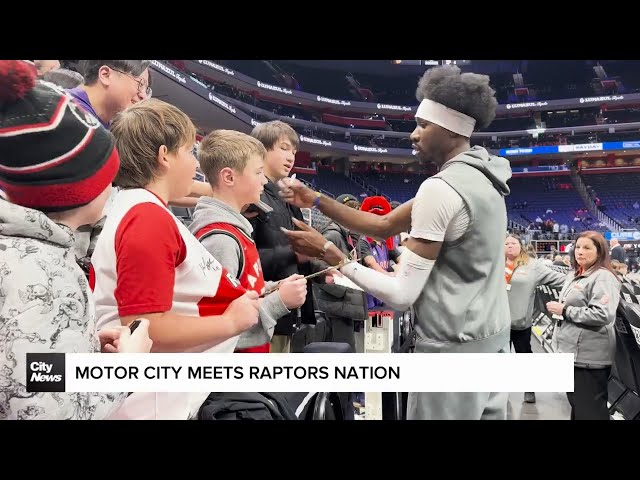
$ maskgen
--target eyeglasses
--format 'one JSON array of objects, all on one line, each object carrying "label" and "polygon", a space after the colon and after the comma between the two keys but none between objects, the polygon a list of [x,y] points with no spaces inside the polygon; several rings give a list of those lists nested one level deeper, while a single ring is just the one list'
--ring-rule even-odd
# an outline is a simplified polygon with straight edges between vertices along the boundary
[{"label": "eyeglasses", "polygon": [[145,81],[142,79],[137,78],[130,74],[126,72],[113,68],[111,69],[127,76],[137,82],[138,86],[138,92],[141,93],[145,92],[146,98],[151,98],[152,92],[151,87],[147,85]]}]

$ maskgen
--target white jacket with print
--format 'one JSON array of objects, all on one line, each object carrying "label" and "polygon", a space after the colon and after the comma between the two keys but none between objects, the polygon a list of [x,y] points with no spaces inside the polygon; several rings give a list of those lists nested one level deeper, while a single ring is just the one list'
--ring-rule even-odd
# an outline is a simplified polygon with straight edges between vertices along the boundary
[{"label": "white jacket with print", "polygon": [[57,224],[39,211],[22,207],[0,200],[0,419],[103,419],[123,402],[125,393],[44,393],[26,392],[26,353],[94,353],[100,351],[100,345],[95,333],[95,309],[85,276],[76,262],[74,251],[74,237],[72,231],[65,226]]}]

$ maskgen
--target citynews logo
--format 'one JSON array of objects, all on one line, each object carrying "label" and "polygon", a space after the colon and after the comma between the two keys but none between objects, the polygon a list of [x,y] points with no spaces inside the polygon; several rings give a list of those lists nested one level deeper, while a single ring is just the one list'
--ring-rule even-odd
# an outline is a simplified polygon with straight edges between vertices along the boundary
[{"label": "citynews logo", "polygon": [[26,353],[27,361],[26,384],[27,392],[65,392],[65,353]]}]

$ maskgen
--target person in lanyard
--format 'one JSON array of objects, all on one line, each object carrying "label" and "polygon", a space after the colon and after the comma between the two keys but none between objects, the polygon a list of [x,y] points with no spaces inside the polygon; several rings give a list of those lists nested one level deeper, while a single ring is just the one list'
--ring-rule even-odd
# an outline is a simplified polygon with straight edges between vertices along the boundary
[{"label": "person in lanyard", "polygon": [[[510,340],[517,353],[532,353],[531,344],[531,337],[532,319],[537,285],[545,285],[560,290],[565,282],[566,276],[547,267],[539,260],[531,258],[523,247],[519,236],[515,234],[508,234],[505,240],[505,276],[511,319],[511,333]],[[524,397],[526,403],[536,403],[535,392],[526,392]]]},{"label": "person in lanyard", "polygon": [[547,302],[547,308],[558,320],[553,337],[553,349],[560,353],[572,353],[574,357],[574,391],[567,394],[571,407],[571,420],[610,420],[607,404],[608,394],[608,380],[615,354],[616,342],[614,323],[620,296],[620,284],[611,268],[608,247],[602,234],[594,231],[585,231],[578,236],[572,257],[573,275],[569,274],[560,295],[560,301]]}]

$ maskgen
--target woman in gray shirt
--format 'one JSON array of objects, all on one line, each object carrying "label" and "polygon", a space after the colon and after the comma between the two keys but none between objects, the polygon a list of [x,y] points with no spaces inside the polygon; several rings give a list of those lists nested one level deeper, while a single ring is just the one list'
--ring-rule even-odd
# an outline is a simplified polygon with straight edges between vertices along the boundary
[{"label": "woman in gray shirt", "polygon": [[[532,319],[537,285],[545,285],[560,290],[565,282],[566,276],[549,268],[539,260],[530,258],[523,246],[519,237],[515,234],[508,234],[505,241],[505,276],[511,320],[511,343],[515,349],[516,353],[532,353],[531,344],[531,337]],[[527,392],[524,399],[528,403],[536,403],[535,393]]]},{"label": "woman in gray shirt", "polygon": [[615,354],[616,338],[614,328],[616,313],[620,297],[620,283],[611,269],[608,249],[605,239],[600,233],[593,231],[585,231],[578,237],[572,258],[572,263],[575,273],[569,275],[561,292],[559,302],[548,302],[547,309],[559,319],[554,334],[553,341],[555,352],[574,354],[574,392],[566,394],[572,407],[571,420],[610,420],[607,406],[608,392],[608,379]]}]

